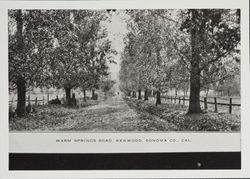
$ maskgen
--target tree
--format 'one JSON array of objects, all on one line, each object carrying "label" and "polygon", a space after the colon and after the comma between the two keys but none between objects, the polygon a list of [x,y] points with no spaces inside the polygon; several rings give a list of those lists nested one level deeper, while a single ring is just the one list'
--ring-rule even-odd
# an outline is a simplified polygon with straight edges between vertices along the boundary
[{"label": "tree", "polygon": [[109,55],[113,52],[111,48],[110,41],[106,39],[107,35],[106,30],[101,28],[101,22],[106,19],[104,11],[76,10],[54,10],[55,27],[57,28],[56,41],[58,42],[53,54],[53,59],[51,64],[53,76],[53,84],[59,88],[64,87],[66,94],[66,104],[69,102],[72,89],[78,87],[86,88],[87,86],[93,90],[98,88],[98,83],[102,75],[107,76],[107,62]]},{"label": "tree", "polygon": [[106,77],[105,77],[101,79],[99,83],[100,83],[100,88],[101,88],[103,92],[107,92],[111,90],[116,82],[110,78],[110,76]]},{"label": "tree", "polygon": [[[155,16],[155,12],[150,10],[131,10],[127,12],[131,16],[131,20],[127,23],[130,31],[127,36],[127,42],[126,44],[128,49],[131,49],[131,53],[127,53],[126,60],[131,64],[130,66],[131,73],[135,73],[134,78],[134,82],[138,91],[139,97],[138,95],[139,100],[140,98],[141,89],[144,88],[144,96],[147,101],[147,92],[150,88],[156,91],[156,104],[161,104],[161,93],[166,91],[170,84],[170,76],[172,73],[172,67],[175,62],[175,54],[171,52],[173,51],[172,46],[168,46],[166,47],[165,43],[170,40],[167,31],[174,31],[168,27],[171,25],[162,21],[162,20]],[[128,60],[129,58],[134,60]],[[167,11],[163,11],[166,13]]]},{"label": "tree", "polygon": [[46,10],[24,10],[18,9],[20,10],[9,10],[9,85],[13,88],[17,89],[18,98],[17,107],[16,111],[18,116],[23,116],[25,112],[26,95],[26,91],[33,87],[37,87],[46,85],[46,81],[50,75],[49,66],[48,68],[49,54],[53,46],[53,38],[52,34],[49,29],[52,22],[50,17]]},{"label": "tree", "polygon": [[136,48],[134,48],[135,46],[135,36],[133,33],[129,33],[125,39],[125,43],[126,45],[123,52],[122,57],[121,68],[119,76],[120,80],[122,83],[120,84],[120,88],[122,91],[125,90],[125,93],[130,94],[132,91],[132,97],[136,97],[136,92],[139,86],[138,83],[138,70],[136,67],[136,55],[135,57],[136,51],[135,53]]},{"label": "tree", "polygon": [[[131,17],[131,24],[129,28],[134,37],[129,39],[130,45],[135,53],[129,57],[134,59],[131,70],[135,69],[136,76],[142,76],[148,80],[143,81],[143,77],[135,83],[139,84],[143,84],[148,87],[157,91],[157,103],[160,103],[160,93],[172,88],[178,89],[183,88],[186,94],[188,85],[190,88],[190,100],[188,113],[201,113],[200,100],[200,93],[201,89],[209,89],[213,83],[219,80],[219,78],[226,79],[235,74],[233,68],[228,66],[228,62],[239,61],[238,55],[240,44],[240,29],[239,25],[240,19],[240,11],[231,9],[189,9],[187,10],[128,10],[127,12]],[[146,68],[146,74],[142,71]],[[226,66],[229,69],[222,68]],[[125,58],[129,58],[128,54]]]},{"label": "tree", "polygon": [[209,66],[218,62],[222,59],[235,52],[239,52],[238,48],[240,41],[240,23],[239,10],[233,10],[217,9],[213,10],[209,9],[205,9],[201,10],[197,9],[188,9],[186,15],[186,19],[182,22],[181,30],[185,30],[190,34],[190,38],[191,54],[189,61],[191,69],[190,78],[190,96],[188,113],[201,113],[200,100],[201,78],[201,74],[204,69],[209,68]]}]

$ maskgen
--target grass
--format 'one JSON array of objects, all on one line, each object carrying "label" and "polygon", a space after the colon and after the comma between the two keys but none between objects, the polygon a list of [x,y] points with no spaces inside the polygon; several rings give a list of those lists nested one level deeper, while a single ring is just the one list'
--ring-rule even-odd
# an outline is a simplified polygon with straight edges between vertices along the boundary
[{"label": "grass", "polygon": [[79,105],[75,107],[66,107],[62,105],[52,105],[36,106],[34,112],[27,114],[23,117],[16,117],[10,118],[9,125],[9,131],[66,131],[70,130],[77,131],[240,131],[240,115],[235,114],[207,112],[200,114],[194,114],[190,115],[186,114],[187,106],[176,104],[167,104],[155,105],[153,101],[146,101],[120,96],[112,96],[103,99],[93,100],[89,100],[85,102],[78,103]]},{"label": "grass", "polygon": [[151,102],[129,98],[126,97],[125,99],[128,105],[132,108],[141,113],[148,113],[156,116],[174,126],[173,130],[180,131],[240,131],[240,115],[234,114],[222,113],[206,112],[199,114],[187,114],[187,106],[176,104],[166,104],[156,105]]},{"label": "grass", "polygon": [[100,101],[96,101],[90,100],[91,101],[83,102],[78,106],[72,107],[68,107],[61,105],[49,105],[37,106],[33,106],[34,112],[29,113],[22,117],[18,117],[16,116],[9,119],[9,130],[11,131],[36,130],[36,129],[43,130],[53,130],[54,128],[63,124],[68,120],[69,116],[78,112],[88,106],[94,105],[98,103]]}]

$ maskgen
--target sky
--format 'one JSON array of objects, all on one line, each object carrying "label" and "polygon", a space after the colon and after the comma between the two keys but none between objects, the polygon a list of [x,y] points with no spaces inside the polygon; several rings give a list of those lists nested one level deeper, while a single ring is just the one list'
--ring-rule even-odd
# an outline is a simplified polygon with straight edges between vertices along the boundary
[{"label": "sky", "polygon": [[124,45],[123,39],[128,31],[126,23],[126,19],[129,17],[124,13],[124,11],[119,10],[115,12],[111,12],[110,16],[110,20],[109,22],[105,22],[104,25],[107,29],[108,33],[108,37],[112,42],[111,44],[113,49],[117,51],[118,52],[117,55],[114,56],[114,60],[115,60],[117,64],[109,63],[108,61],[109,70],[111,74],[110,74],[112,79],[117,81],[118,84],[119,82],[119,77],[120,63],[120,59],[122,51],[123,51]]}]

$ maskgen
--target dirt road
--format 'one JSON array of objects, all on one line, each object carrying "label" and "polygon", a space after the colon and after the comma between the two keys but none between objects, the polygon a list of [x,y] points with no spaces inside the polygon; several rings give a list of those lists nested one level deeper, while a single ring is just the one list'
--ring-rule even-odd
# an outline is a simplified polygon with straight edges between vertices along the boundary
[{"label": "dirt road", "polygon": [[112,96],[103,101],[96,105],[83,108],[79,109],[76,113],[68,115],[66,122],[61,125],[53,129],[56,130],[61,130],[94,131],[152,131],[161,130],[162,127],[166,131],[167,122],[155,116],[150,115],[145,113],[141,114],[137,112],[133,109],[129,107],[123,98],[121,94],[119,95]]}]

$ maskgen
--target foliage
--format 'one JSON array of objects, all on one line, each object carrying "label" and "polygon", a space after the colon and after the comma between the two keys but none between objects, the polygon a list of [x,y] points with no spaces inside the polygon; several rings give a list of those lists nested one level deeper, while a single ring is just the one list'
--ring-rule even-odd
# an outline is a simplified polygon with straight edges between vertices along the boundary
[{"label": "foliage", "polygon": [[162,92],[166,92],[173,88],[187,91],[190,86],[190,105],[189,112],[196,113],[201,112],[199,102],[200,90],[207,90],[214,87],[217,82],[222,81],[227,81],[231,78],[239,73],[240,31],[240,23],[239,10],[229,9],[186,9],[181,10],[128,10],[127,13],[131,18],[128,22],[128,29],[130,30],[125,40],[126,46],[122,58],[120,77],[121,82],[120,86],[123,91],[135,91],[142,88],[156,90]]},{"label": "foliage", "polygon": [[10,118],[9,127],[10,130],[19,131],[28,130],[26,131],[35,130],[55,130],[58,126],[62,125],[68,120],[72,118],[75,114],[83,112],[81,107],[83,107],[85,108],[89,106],[95,105],[98,103],[95,101],[90,101],[82,103],[80,107],[68,108],[65,107],[60,105],[42,106],[32,106],[35,110],[35,112],[30,113],[23,117],[14,117]]},{"label": "foliage", "polygon": [[100,84],[100,88],[101,88],[103,92],[107,92],[110,91],[116,82],[109,77],[104,77],[106,78],[101,79]]},{"label": "foliage", "polygon": [[52,74],[53,84],[58,87],[64,87],[70,88],[82,86],[82,87],[87,86],[90,88],[98,88],[97,85],[102,75],[108,75],[107,70],[107,59],[109,59],[109,55],[113,52],[110,45],[110,41],[106,39],[107,35],[106,30],[101,28],[101,22],[106,19],[104,11],[74,10],[63,10],[59,11],[57,10],[53,12],[55,21],[55,27],[57,32],[60,32],[56,36],[57,45],[53,53],[52,63],[51,63],[53,75]]},{"label": "foliage", "polygon": [[[31,87],[44,86],[48,86],[47,80],[50,75],[49,65],[50,54],[53,49],[53,35],[50,29],[50,26],[53,21],[49,13],[45,10],[9,10],[9,61],[9,82],[13,90],[16,86],[19,78],[24,78],[26,85],[27,89]],[[20,38],[22,47],[18,43],[17,24],[17,20],[21,21],[22,25],[20,28],[22,29],[21,40]],[[18,11],[21,13],[18,17]]]},{"label": "foliage", "polygon": [[98,88],[98,84],[101,76],[108,76],[108,70],[107,62],[111,60],[111,54],[116,53],[111,47],[111,43],[107,38],[107,31],[101,27],[101,22],[107,20],[106,11],[96,10],[22,10],[9,10],[9,89],[14,90],[17,86],[18,92],[18,98],[17,109],[19,117],[23,115],[25,110],[25,92],[31,88],[38,87],[54,87],[66,89],[66,98],[70,99],[70,89],[78,87]]}]

